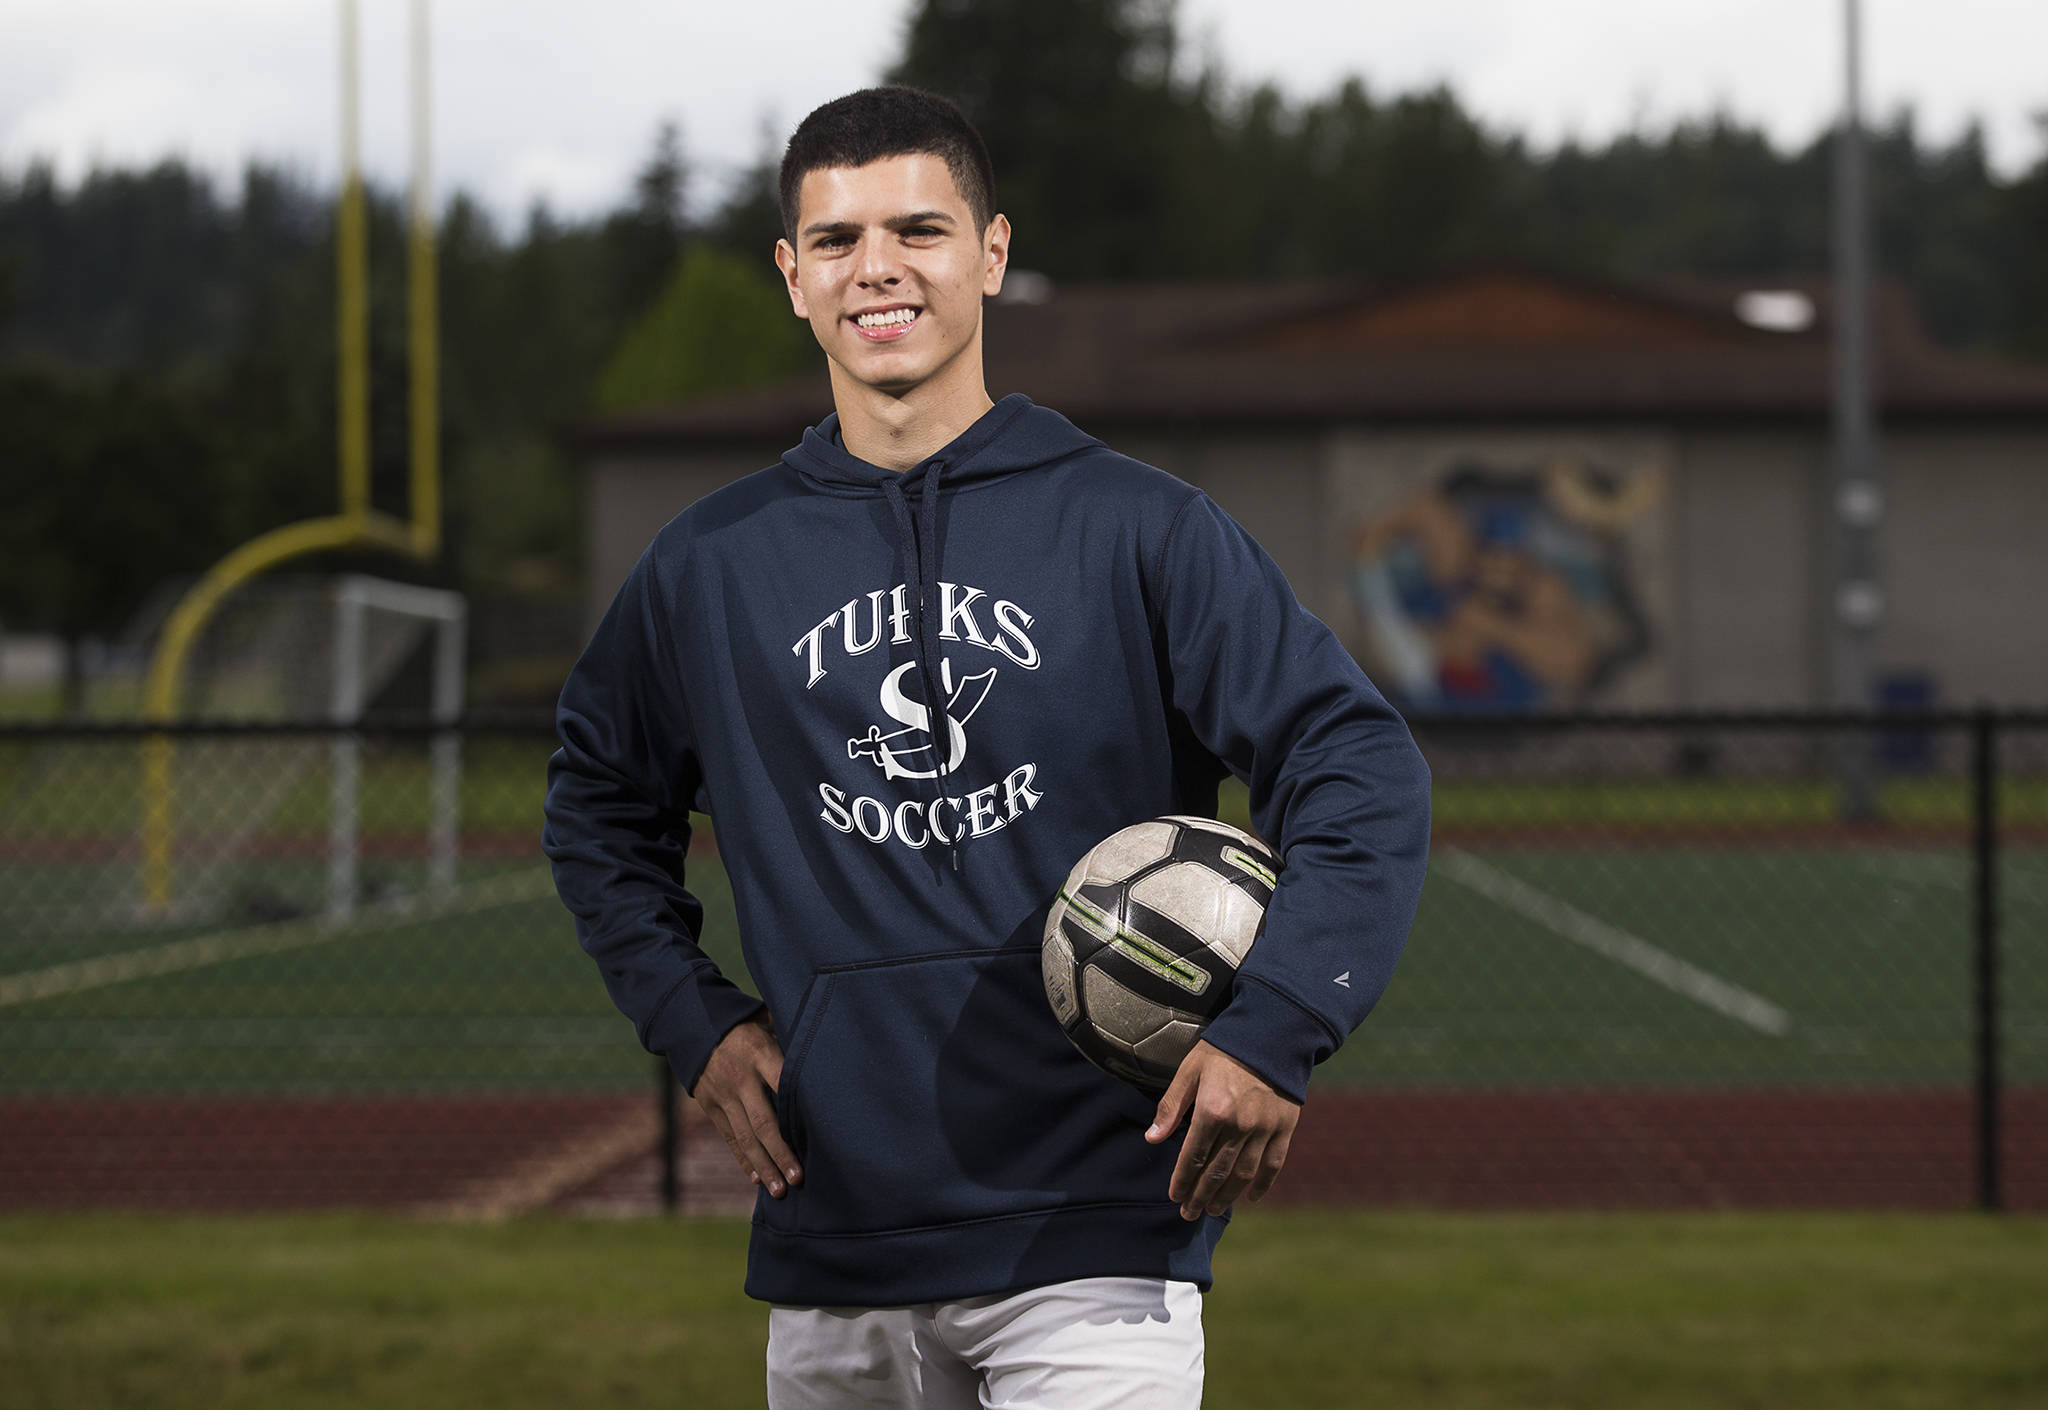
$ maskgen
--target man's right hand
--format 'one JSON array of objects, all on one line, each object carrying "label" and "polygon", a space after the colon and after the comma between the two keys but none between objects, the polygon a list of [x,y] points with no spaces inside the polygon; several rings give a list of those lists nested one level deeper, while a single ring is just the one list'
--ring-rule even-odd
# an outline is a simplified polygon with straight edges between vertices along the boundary
[{"label": "man's right hand", "polygon": [[707,1060],[693,1094],[722,1135],[744,1171],[775,1198],[783,1197],[788,1186],[802,1184],[802,1169],[780,1134],[773,1102],[780,1079],[784,1057],[766,1014],[759,1014],[729,1030]]}]

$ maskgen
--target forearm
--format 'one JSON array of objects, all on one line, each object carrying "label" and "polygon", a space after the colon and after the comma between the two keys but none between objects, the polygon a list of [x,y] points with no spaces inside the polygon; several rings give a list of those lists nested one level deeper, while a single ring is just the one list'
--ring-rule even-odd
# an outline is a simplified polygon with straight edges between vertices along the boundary
[{"label": "forearm", "polygon": [[575,920],[579,943],[597,964],[610,996],[649,1051],[667,1056],[686,1086],[693,1086],[707,1056],[728,1030],[761,1008],[760,1002],[731,984],[698,944],[703,907],[684,885],[684,860],[689,832],[686,818],[667,817],[627,783],[568,743],[551,762],[544,847],[553,865],[558,892]]},{"label": "forearm", "polygon": [[683,884],[690,809],[702,784],[685,684],[679,677],[666,606],[673,592],[661,579],[659,553],[650,548],[630,575],[564,686],[557,714],[561,747],[550,761],[544,839],[562,901],[575,918],[579,942],[596,962],[614,1003],[632,1022],[643,1046],[667,1057],[686,1086],[693,1086],[712,1049],[733,1026],[761,1008],[759,1002],[733,986],[698,945],[703,909]]},{"label": "forearm", "polygon": [[1385,989],[1412,923],[1427,862],[1430,776],[1404,722],[1324,625],[1300,607],[1272,561],[1214,507],[1198,501],[1183,516],[1168,564],[1164,612],[1179,707],[1205,744],[1248,782],[1256,828],[1281,852],[1284,867],[1261,934],[1240,972],[1231,1002],[1204,1036],[1296,1100],[1304,1095],[1309,1071],[1357,1027]]}]

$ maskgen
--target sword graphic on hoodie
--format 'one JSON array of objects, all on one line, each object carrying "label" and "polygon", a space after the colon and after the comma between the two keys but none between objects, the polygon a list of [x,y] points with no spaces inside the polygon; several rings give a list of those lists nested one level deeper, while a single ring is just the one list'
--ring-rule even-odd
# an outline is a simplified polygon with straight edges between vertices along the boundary
[{"label": "sword graphic on hoodie", "polygon": [[[880,703],[885,713],[904,728],[885,735],[879,725],[871,725],[866,734],[847,740],[848,758],[870,757],[888,778],[930,779],[938,776],[937,742],[928,706],[907,696],[902,685],[915,663],[904,663],[890,671],[881,688]],[[947,695],[943,710],[947,728],[946,773],[956,771],[967,756],[967,739],[964,727],[985,701],[997,671],[993,668],[955,681],[950,657],[941,661],[941,688]]]}]

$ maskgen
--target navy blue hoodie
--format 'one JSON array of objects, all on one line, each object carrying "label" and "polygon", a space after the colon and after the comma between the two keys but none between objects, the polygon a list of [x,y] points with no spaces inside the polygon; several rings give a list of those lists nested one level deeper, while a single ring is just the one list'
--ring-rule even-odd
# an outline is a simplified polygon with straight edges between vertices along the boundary
[{"label": "navy blue hoodie", "polygon": [[[759,1009],[695,945],[702,911],[683,885],[689,811],[710,813],[733,886],[743,947],[785,1053],[776,1113],[805,1178],[782,1200],[758,1196],[746,1289],[759,1299],[814,1305],[891,1305],[991,1294],[1083,1276],[1137,1275],[1207,1283],[1220,1218],[1184,1222],[1166,1193],[1179,1142],[1142,1139],[1156,1102],[1082,1060],[1055,1024],[1039,978],[1040,930],[1057,887],[1083,852],[1112,831],[1164,813],[1212,815],[1225,769],[1248,781],[1254,822],[1286,863],[1265,927],[1207,1039],[1293,1098],[1383,992],[1411,924],[1426,864],[1429,777],[1403,723],[1249,535],[1194,487],[1113,452],[1054,413],[1011,395],[924,464],[898,475],[849,455],[828,418],[775,466],[702,498],[662,529],[632,572],[562,692],[546,808],[546,847],[581,940],[643,1042],[692,1086],[723,1033]],[[945,737],[930,729],[934,697],[944,703]]]}]

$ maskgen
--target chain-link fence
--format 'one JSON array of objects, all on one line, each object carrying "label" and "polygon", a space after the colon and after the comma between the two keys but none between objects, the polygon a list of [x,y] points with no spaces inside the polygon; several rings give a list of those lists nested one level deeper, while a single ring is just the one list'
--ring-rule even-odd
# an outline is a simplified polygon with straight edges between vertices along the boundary
[{"label": "chain-link fence", "polygon": [[[1278,1199],[1466,1206],[1773,1205],[2048,1208],[2048,716],[1932,715],[1417,721],[1436,781],[1433,867],[1409,950],[1379,1011],[1318,1076]],[[745,1208],[748,1193],[724,1149],[632,1040],[554,898],[538,843],[548,733],[544,724],[426,728],[13,729],[0,733],[0,1208],[88,1204],[170,1207],[398,1206],[435,1209]],[[728,886],[706,835],[692,853],[692,883],[707,905],[706,948],[740,973]]]},{"label": "chain-link fence", "polygon": [[[1464,1204],[1556,1204],[1944,1206],[2048,1201],[2048,733],[2033,718],[1930,716],[1422,721],[1417,728],[1436,781],[1431,873],[1409,949],[1386,1000],[1320,1084],[1359,1144],[1316,1135],[1313,1165],[1293,1172],[1317,1197]],[[1984,984],[1986,956],[2005,961],[1995,985]]]}]

